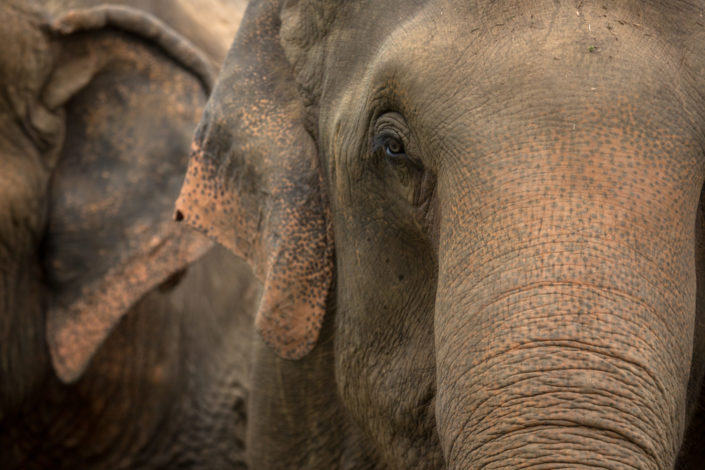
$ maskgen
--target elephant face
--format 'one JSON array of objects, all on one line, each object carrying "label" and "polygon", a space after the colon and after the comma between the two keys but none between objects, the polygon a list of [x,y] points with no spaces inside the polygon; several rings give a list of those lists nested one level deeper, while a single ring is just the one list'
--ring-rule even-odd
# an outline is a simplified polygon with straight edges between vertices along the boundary
[{"label": "elephant face", "polygon": [[330,279],[335,275],[336,289],[329,299],[328,314],[334,315],[334,346],[335,379],[345,412],[372,440],[377,456],[395,468],[481,468],[579,464],[618,468],[626,463],[642,468],[672,468],[703,379],[701,323],[703,136],[705,58],[702,27],[696,22],[702,5],[621,2],[607,6],[566,2],[536,2],[519,5],[442,1],[345,3],[315,2],[253,2],[197,132],[194,157],[177,206],[177,215],[250,260],[266,284],[257,322],[264,339],[283,357],[298,358],[313,347]]}]

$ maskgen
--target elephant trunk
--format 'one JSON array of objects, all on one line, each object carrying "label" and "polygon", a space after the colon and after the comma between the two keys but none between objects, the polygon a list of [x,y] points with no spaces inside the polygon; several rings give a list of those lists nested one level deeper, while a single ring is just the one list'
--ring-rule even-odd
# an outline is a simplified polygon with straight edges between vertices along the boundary
[{"label": "elephant trunk", "polygon": [[472,226],[463,223],[462,209],[444,215],[449,221],[441,230],[435,328],[437,371],[437,426],[448,468],[553,468],[579,465],[583,468],[672,468],[684,431],[686,390],[691,360],[695,282],[691,225],[674,223],[672,232],[626,222],[632,220],[622,206],[605,201],[583,206],[583,215],[565,218],[564,210],[576,213],[582,202],[570,196],[552,200],[541,195],[534,198],[524,195],[493,214]]}]

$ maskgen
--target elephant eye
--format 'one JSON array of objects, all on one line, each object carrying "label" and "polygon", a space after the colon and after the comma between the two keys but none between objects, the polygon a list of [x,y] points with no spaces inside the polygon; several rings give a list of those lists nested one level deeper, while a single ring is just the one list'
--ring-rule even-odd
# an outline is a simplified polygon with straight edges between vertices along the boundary
[{"label": "elephant eye", "polygon": [[373,145],[373,152],[381,151],[384,155],[389,163],[395,166],[406,166],[418,169],[422,169],[421,163],[407,154],[404,144],[400,138],[393,134],[389,133],[383,133],[375,137]]},{"label": "elephant eye", "polygon": [[375,136],[372,147],[373,154],[379,151],[383,151],[385,156],[391,159],[399,159],[405,157],[405,150],[404,145],[400,138],[394,134],[386,132],[384,132]]},{"label": "elephant eye", "polygon": [[374,161],[379,174],[388,184],[389,189],[400,193],[411,206],[420,207],[430,196],[429,186],[426,182],[433,180],[421,161],[414,156],[413,141],[409,144],[411,148],[407,150],[406,140],[412,140],[401,137],[397,130],[390,127],[377,130],[377,134],[372,141],[372,152],[375,156]]},{"label": "elephant eye", "polygon": [[383,145],[384,150],[386,155],[391,158],[399,158],[405,156],[405,150],[403,144],[398,139],[392,138],[388,138]]}]

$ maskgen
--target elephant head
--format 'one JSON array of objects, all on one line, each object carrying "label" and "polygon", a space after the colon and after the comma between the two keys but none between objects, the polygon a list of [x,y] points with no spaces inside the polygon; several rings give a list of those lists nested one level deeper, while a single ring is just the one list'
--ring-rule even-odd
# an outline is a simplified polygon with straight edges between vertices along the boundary
[{"label": "elephant head", "polygon": [[333,334],[320,346],[330,355],[342,419],[350,422],[368,438],[370,460],[396,468],[553,468],[557,466],[672,468],[698,398],[703,369],[703,238],[701,193],[705,167],[705,30],[700,21],[704,2],[507,2],[435,0],[340,2],[336,1],[251,1],[196,134],[193,156],[175,215],[249,260],[266,286],[256,323],[265,341],[283,358],[300,358],[312,348],[325,311],[331,318]]},{"label": "elephant head", "polygon": [[8,409],[16,409],[19,402],[37,393],[44,380],[47,348],[57,377],[71,383],[80,376],[97,349],[124,313],[145,294],[178,273],[210,247],[209,241],[172,223],[170,216],[188,156],[193,127],[209,92],[212,73],[211,62],[180,35],[153,16],[125,7],[111,6],[72,10],[51,17],[39,2],[11,1],[0,4],[0,17],[5,25],[0,33],[4,45],[0,57],[0,291],[1,418]]}]

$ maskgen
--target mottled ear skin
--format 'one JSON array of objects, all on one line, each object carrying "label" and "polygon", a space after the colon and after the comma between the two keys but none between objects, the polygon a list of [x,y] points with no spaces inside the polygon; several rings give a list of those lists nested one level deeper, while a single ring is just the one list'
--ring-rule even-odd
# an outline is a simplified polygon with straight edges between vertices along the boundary
[{"label": "mottled ear skin", "polygon": [[255,323],[263,339],[281,358],[298,359],[306,355],[315,345],[322,323],[333,274],[333,242],[329,211],[314,141],[304,128],[304,107],[295,85],[290,66],[280,45],[279,30],[279,1],[256,1],[250,3],[197,131],[187,174],[176,207],[175,218],[186,222],[247,260],[265,286]]},{"label": "mottled ear skin", "polygon": [[44,102],[53,108],[62,108],[66,119],[65,139],[48,188],[49,211],[42,248],[45,276],[49,293],[46,335],[55,372],[63,382],[73,382],[81,376],[93,355],[119,320],[140,298],[205,253],[212,246],[203,236],[173,222],[171,215],[188,157],[192,132],[205,103],[210,78],[204,61],[187,42],[155,18],[126,8],[112,9],[99,8],[71,12],[50,24],[57,51],[55,65],[44,92]]}]

